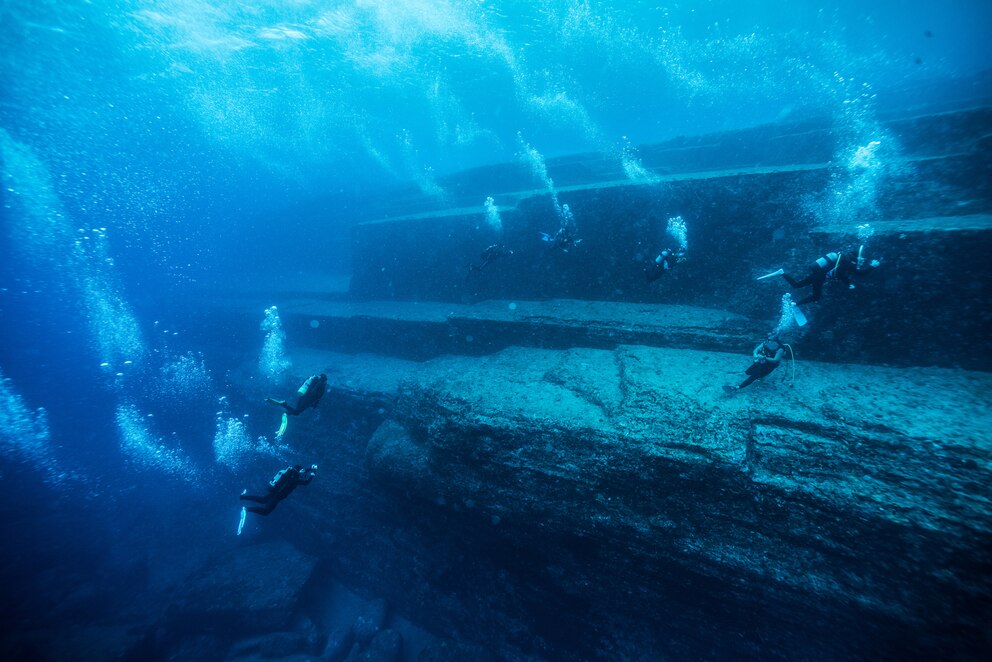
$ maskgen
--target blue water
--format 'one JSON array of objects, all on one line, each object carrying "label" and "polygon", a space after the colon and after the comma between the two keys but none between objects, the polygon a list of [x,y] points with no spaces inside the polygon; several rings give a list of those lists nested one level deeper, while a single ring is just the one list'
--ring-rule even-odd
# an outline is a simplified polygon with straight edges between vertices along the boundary
[{"label": "blue water", "polygon": [[[855,131],[888,115],[963,97],[992,65],[992,4],[986,0],[812,2],[793,0],[682,2],[547,0],[369,0],[348,2],[192,0],[5,0],[0,6],[0,372],[0,468],[5,540],[21,540],[3,565],[14,596],[42,613],[46,603],[29,598],[61,556],[100,559],[123,524],[141,519],[144,507],[209,499],[239,486],[236,460],[223,467],[215,449],[243,446],[270,432],[241,417],[247,406],[231,387],[242,353],[258,352],[263,334],[217,339],[199,325],[189,297],[209,297],[288,274],[299,283],[350,273],[349,227],[390,210],[393,193],[444,206],[451,176],[468,168],[518,161],[528,145],[547,159],[578,153],[634,156],[638,145],[773,122],[825,117]],[[64,548],[66,537],[85,541],[75,553]],[[9,600],[4,615],[19,611]]]}]

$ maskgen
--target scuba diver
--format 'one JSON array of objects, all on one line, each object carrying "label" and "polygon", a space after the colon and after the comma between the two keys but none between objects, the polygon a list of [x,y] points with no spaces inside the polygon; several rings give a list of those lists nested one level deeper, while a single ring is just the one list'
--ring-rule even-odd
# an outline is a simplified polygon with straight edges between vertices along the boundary
[{"label": "scuba diver", "polygon": [[276,438],[281,438],[285,432],[288,422],[287,415],[296,416],[311,407],[315,408],[326,391],[327,375],[322,373],[308,378],[298,390],[298,398],[295,407],[291,406],[284,400],[278,400],[270,397],[266,399],[266,403],[282,406],[286,410],[282,416],[282,423],[276,434]]},{"label": "scuba diver", "polygon": [[733,393],[748,386],[757,380],[765,377],[772,373],[779,365],[784,355],[784,345],[773,335],[757,346],[752,353],[753,362],[745,372],[748,376],[739,386],[724,385],[723,390],[728,393]]},{"label": "scuba diver", "polygon": [[497,243],[489,246],[480,254],[483,263],[479,266],[473,264],[469,266],[469,272],[481,271],[492,262],[499,258],[513,255],[513,251],[507,248],[504,244]]},{"label": "scuba diver", "polygon": [[[816,260],[810,267],[808,275],[803,279],[798,281],[781,269],[757,278],[760,280],[780,275],[795,289],[812,286],[812,293],[795,304],[800,305],[817,301],[821,298],[823,286],[829,278],[836,278],[850,289],[855,289],[855,285],[849,281],[852,276],[863,277],[869,274],[881,265],[880,259],[874,259],[869,262],[864,258],[864,245],[858,249],[856,258],[846,257],[844,253],[838,252],[830,252]],[[854,254],[851,250],[847,255]]]},{"label": "scuba diver", "polygon": [[575,238],[576,230],[574,218],[568,204],[563,204],[559,212],[561,219],[561,224],[559,230],[553,235],[541,232],[542,241],[548,242],[551,247],[566,253],[572,248],[576,247],[583,240]]},{"label": "scuba diver", "polygon": [[247,495],[247,488],[240,494],[240,500],[263,504],[262,506],[243,507],[241,523],[239,527],[239,535],[243,526],[246,511],[263,516],[269,515],[281,501],[290,495],[298,486],[310,484],[316,475],[317,465],[313,464],[306,471],[301,464],[281,469],[272,479],[268,485],[264,496]]},{"label": "scuba diver", "polygon": [[566,253],[572,248],[581,243],[582,239],[576,239],[572,228],[568,226],[563,226],[553,236],[542,232],[542,240],[550,243],[551,247],[555,248]]},{"label": "scuba diver", "polygon": [[668,248],[664,248],[651,264],[645,268],[644,272],[647,282],[651,283],[658,279],[667,271],[671,270],[675,265],[683,262],[687,259],[684,251],[680,250],[676,252]]}]

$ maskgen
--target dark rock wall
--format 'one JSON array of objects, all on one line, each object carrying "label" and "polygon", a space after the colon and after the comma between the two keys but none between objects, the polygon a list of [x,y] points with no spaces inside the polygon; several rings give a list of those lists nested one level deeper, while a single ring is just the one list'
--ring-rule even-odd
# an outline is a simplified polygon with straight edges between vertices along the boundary
[{"label": "dark rock wall", "polygon": [[[854,228],[865,221],[879,225],[868,252],[884,258],[884,268],[849,292],[836,283],[827,285],[823,299],[806,310],[812,322],[798,346],[805,356],[825,360],[910,365],[960,366],[975,369],[992,370],[992,342],[987,334],[992,276],[987,264],[992,242],[990,229],[942,230],[939,224],[900,224],[887,221],[992,213],[992,145],[975,137],[992,128],[991,115],[983,112],[930,120],[923,128],[907,121],[900,125],[912,151],[932,154],[910,161],[878,182],[876,211],[869,217],[838,219],[840,224],[818,229],[808,207],[844,184],[845,172],[824,167],[795,170],[784,169],[635,186],[615,186],[562,191],[560,197],[575,213],[582,244],[567,254],[551,250],[539,238],[539,232],[553,232],[558,224],[548,195],[529,197],[503,212],[504,242],[516,252],[479,273],[467,268],[496,236],[485,222],[480,198],[478,214],[368,223],[354,228],[353,295],[359,298],[460,301],[564,298],[673,303],[722,308],[769,322],[769,329],[777,322],[780,296],[787,290],[784,280],[756,283],[754,277],[780,266],[802,278],[813,260],[828,251],[855,245]],[[664,234],[668,216],[684,217],[689,229],[690,259],[652,285],[645,282],[642,270],[662,246],[673,243]],[[771,136],[748,135],[747,140],[769,142]],[[717,152],[728,149],[727,138],[711,148]],[[942,351],[931,351],[936,339]]]},{"label": "dark rock wall", "polygon": [[[636,152],[644,168],[658,174],[701,172],[725,169],[787,166],[798,163],[827,163],[835,158],[838,147],[838,132],[847,138],[842,117],[839,125],[827,117],[800,122],[760,127],[731,132],[677,138],[661,144],[640,146]],[[539,188],[528,166],[520,163],[504,163],[475,168],[440,177],[438,182],[445,193],[440,197],[426,195],[413,184],[391,188],[370,196],[358,206],[356,220],[364,221],[390,217],[443,211],[447,209],[479,206],[486,196],[494,195],[499,203],[502,194]],[[892,117],[883,123],[889,137],[897,142],[903,154],[912,157],[968,153],[978,136],[983,136],[990,122],[992,110],[979,100],[968,110],[957,109],[947,113]],[[626,175],[616,157],[600,153],[585,153],[547,159],[548,171],[559,187],[569,187],[598,182],[626,180]],[[345,202],[337,201],[328,208],[350,206]]]}]

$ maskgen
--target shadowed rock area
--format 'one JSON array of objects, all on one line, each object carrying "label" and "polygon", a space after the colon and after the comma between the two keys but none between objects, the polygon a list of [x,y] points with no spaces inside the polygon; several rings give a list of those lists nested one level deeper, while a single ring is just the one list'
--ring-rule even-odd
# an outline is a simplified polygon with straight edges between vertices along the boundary
[{"label": "shadowed rock area", "polygon": [[272,542],[233,550],[216,559],[188,579],[170,607],[170,615],[174,626],[182,630],[196,631],[200,630],[248,633],[282,628],[287,625],[299,599],[300,592],[313,571],[315,559],[301,553],[285,542]]},{"label": "shadowed rock area", "polygon": [[[512,348],[484,358],[445,357],[423,363],[302,351],[293,355],[295,365],[324,366],[337,413],[369,421],[372,439],[348,452],[365,455],[370,481],[359,480],[369,521],[340,515],[354,497],[325,493],[335,478],[313,485],[328,501],[307,503],[314,513],[336,511],[334,526],[366,539],[377,570],[369,572],[369,557],[339,559],[403,610],[423,614],[438,630],[475,632],[480,640],[535,654],[565,649],[584,656],[620,654],[627,641],[650,642],[660,654],[697,657],[709,631],[713,655],[755,658],[772,655],[891,656],[939,650],[973,654],[987,646],[983,627],[989,616],[992,510],[985,489],[992,469],[987,402],[992,384],[987,374],[931,369],[894,369],[799,362],[793,383],[788,365],[748,390],[727,397],[720,385],[738,381],[747,356],[623,345],[615,350],[579,349],[564,351]],[[332,443],[312,424],[302,424],[296,439],[317,457]],[[337,450],[320,462],[343,462]],[[318,533],[303,545],[323,546]],[[739,636],[722,629],[753,627]]]},{"label": "shadowed rock area", "polygon": [[[776,125],[644,147],[643,165],[658,176],[650,183],[629,181],[602,157],[585,156],[547,163],[561,199],[574,212],[581,244],[567,254],[548,249],[539,236],[559,226],[548,194],[526,178],[524,165],[505,166],[521,172],[514,180],[482,180],[474,201],[458,208],[383,219],[358,225],[354,230],[352,296],[362,299],[439,300],[460,303],[489,299],[507,300],[566,299],[663,303],[725,310],[754,319],[773,319],[786,283],[782,280],[756,282],[755,277],[782,267],[801,278],[814,260],[829,251],[858,251],[857,226],[869,223],[876,231],[867,243],[868,258],[882,257],[884,267],[849,291],[835,283],[828,285],[822,300],[807,310],[811,323],[803,333],[804,354],[824,361],[992,369],[989,302],[992,280],[987,264],[992,245],[989,216],[992,211],[992,108],[978,109],[888,121],[880,141],[897,155],[859,165],[838,153],[830,124]],[[642,270],[671,239],[665,236],[665,219],[678,215],[687,220],[689,240],[688,261],[649,287]],[[481,272],[468,272],[485,247],[499,239],[515,252]],[[483,201],[491,194],[503,213],[500,237],[485,221]],[[935,335],[945,341],[941,352],[932,351]]]}]

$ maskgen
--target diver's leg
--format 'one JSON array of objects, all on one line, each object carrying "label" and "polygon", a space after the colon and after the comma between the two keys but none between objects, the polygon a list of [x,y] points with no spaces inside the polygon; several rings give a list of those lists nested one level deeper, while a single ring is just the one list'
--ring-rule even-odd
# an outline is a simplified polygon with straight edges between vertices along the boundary
[{"label": "diver's leg", "polygon": [[812,293],[800,301],[796,302],[796,305],[802,305],[818,301],[821,298],[823,286],[823,279],[817,279],[812,282]]},{"label": "diver's leg", "polygon": [[267,516],[274,510],[279,500],[271,497],[263,500],[264,506],[247,508],[247,511],[252,512],[261,516]]},{"label": "diver's leg", "polygon": [[825,282],[825,277],[821,277],[812,283],[813,290],[814,300],[819,300],[822,294],[823,287]]},{"label": "diver's leg", "polygon": [[284,400],[278,400],[270,397],[265,400],[269,404],[274,404],[282,407],[286,409],[287,411],[292,412],[292,407]]},{"label": "diver's leg", "polygon": [[267,503],[268,501],[267,497],[243,494],[239,497],[240,499],[257,503]]},{"label": "diver's leg", "polygon": [[759,378],[755,375],[750,375],[736,388],[742,389],[748,386]]},{"label": "diver's leg", "polygon": [[788,274],[783,274],[783,278],[788,282],[790,286],[794,289],[805,287],[809,285],[813,282],[813,275],[811,274],[805,278],[799,281],[797,281]]}]

